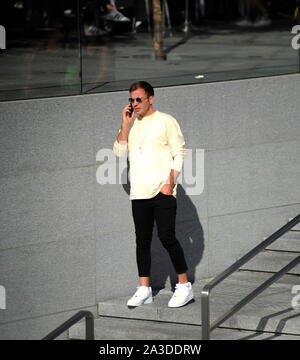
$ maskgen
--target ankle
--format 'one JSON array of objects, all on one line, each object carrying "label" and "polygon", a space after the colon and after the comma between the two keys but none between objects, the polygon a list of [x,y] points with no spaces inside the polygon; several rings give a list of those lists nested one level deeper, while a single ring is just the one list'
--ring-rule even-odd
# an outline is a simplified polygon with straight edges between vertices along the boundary
[{"label": "ankle", "polygon": [[188,283],[188,277],[187,273],[181,273],[183,274],[178,274],[178,283],[180,284],[184,284]]},{"label": "ankle", "polygon": [[148,277],[141,277],[140,276],[139,281],[140,286],[143,286],[150,287],[150,278]]}]

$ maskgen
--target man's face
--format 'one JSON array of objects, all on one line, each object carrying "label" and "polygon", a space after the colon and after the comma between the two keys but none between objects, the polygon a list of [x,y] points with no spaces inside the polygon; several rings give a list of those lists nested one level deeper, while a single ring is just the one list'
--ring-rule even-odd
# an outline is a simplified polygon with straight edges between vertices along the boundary
[{"label": "man's face", "polygon": [[141,118],[150,114],[152,110],[152,105],[154,97],[152,96],[148,97],[148,96],[144,89],[139,88],[130,93],[130,97],[133,99],[139,98],[142,99],[142,102],[137,102],[136,100],[132,103],[134,110],[138,117],[139,118]]}]

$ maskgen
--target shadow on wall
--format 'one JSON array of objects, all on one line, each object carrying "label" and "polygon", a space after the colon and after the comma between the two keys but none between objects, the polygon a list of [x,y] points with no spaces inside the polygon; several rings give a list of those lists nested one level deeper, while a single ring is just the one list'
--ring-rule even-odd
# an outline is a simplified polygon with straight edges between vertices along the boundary
[{"label": "shadow on wall", "polygon": [[[196,267],[200,262],[203,256],[204,248],[204,234],[195,205],[191,201],[190,197],[186,195],[184,188],[179,183],[177,186],[177,195],[176,236],[183,248],[188,268],[189,281],[194,282]],[[154,290],[154,294],[165,286],[167,279],[170,278],[170,282],[173,288],[177,282],[177,275],[174,270],[172,263],[166,250],[162,245],[158,237],[157,232],[156,224],[154,224],[151,253],[152,257],[151,270],[151,285]],[[127,172],[127,181],[122,181],[124,190],[128,195],[130,192],[130,185]],[[126,176],[126,172],[122,175]]]}]

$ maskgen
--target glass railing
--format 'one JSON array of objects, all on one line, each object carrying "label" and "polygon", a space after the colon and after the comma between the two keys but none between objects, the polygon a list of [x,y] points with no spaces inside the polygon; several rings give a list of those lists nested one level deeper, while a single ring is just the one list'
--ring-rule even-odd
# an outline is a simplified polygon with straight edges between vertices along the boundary
[{"label": "glass railing", "polygon": [[141,79],[149,81],[154,87],[193,84],[296,73],[299,72],[299,33],[297,7],[299,1],[254,1],[263,5],[263,9],[253,7],[249,9],[244,5],[250,1],[186,0],[173,1],[161,0],[162,20],[162,48],[165,60],[156,60],[153,44],[154,30],[152,0],[27,0],[21,1],[1,0],[0,5],[0,101],[10,100],[127,90],[132,82]]}]

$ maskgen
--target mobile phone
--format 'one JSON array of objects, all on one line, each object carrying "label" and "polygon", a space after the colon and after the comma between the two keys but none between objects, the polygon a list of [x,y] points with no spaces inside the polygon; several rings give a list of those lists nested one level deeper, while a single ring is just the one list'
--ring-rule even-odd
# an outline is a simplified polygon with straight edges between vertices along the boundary
[{"label": "mobile phone", "polygon": [[133,111],[134,111],[133,106],[134,105],[130,104],[130,109],[128,113],[128,114],[131,118]]}]

